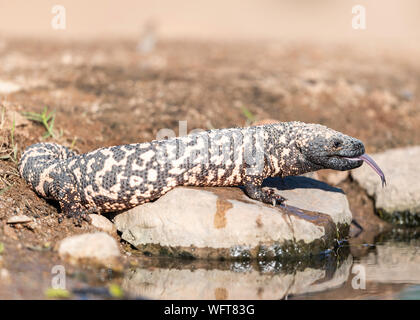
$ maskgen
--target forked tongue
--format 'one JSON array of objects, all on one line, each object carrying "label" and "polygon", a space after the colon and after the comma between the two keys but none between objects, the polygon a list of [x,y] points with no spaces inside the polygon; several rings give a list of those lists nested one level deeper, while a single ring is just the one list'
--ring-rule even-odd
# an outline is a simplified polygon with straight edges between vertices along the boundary
[{"label": "forked tongue", "polygon": [[346,159],[353,160],[362,160],[367,163],[370,167],[372,167],[375,172],[380,176],[382,183],[382,187],[386,186],[386,181],[384,173],[382,171],[372,158],[368,155],[367,154],[363,154],[363,155],[353,158],[348,158]]}]

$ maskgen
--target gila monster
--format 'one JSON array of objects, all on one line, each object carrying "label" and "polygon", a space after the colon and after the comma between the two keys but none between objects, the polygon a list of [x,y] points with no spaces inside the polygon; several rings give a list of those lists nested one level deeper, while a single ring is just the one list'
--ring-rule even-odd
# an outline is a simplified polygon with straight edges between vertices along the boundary
[{"label": "gila monster", "polygon": [[98,213],[120,211],[157,199],[176,186],[243,186],[245,192],[250,198],[271,204],[282,203],[285,199],[278,195],[271,189],[262,189],[261,185],[265,177],[298,175],[321,169],[349,170],[359,167],[365,161],[375,169],[385,184],[385,178],[382,172],[372,159],[366,155],[363,143],[359,140],[318,124],[308,124],[300,122],[284,122],[251,127],[220,129],[204,131],[180,137],[135,144],[131,144],[101,148],[84,154],[78,154],[66,147],[52,143],[39,143],[29,146],[22,155],[19,165],[20,174],[26,181],[40,196],[58,201],[63,214],[78,220],[87,219],[87,213],[94,212]]}]

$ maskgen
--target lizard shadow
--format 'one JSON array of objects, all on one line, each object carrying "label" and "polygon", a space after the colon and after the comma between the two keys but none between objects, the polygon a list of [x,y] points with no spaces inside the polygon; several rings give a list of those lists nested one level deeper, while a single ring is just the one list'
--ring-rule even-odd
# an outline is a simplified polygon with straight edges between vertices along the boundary
[{"label": "lizard shadow", "polygon": [[341,193],[344,194],[344,191],[338,188],[328,185],[327,183],[303,176],[291,176],[283,178],[277,177],[270,177],[265,179],[261,187],[268,187],[280,190],[281,191],[287,190],[302,189],[319,189],[324,191]]}]

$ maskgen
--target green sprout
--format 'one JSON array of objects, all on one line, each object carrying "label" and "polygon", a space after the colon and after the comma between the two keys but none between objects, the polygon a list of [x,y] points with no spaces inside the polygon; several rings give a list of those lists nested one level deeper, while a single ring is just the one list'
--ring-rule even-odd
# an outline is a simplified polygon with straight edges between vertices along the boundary
[{"label": "green sprout", "polygon": [[123,291],[120,286],[119,286],[115,284],[111,284],[108,288],[108,290],[111,296],[115,298],[123,298],[124,294]]},{"label": "green sprout", "polygon": [[11,187],[11,185],[8,186],[0,190],[0,196],[4,193],[8,191]]},{"label": "green sprout", "polygon": [[45,295],[47,298],[56,299],[66,299],[71,297],[71,293],[67,290],[66,289],[54,288],[49,288],[45,291]]},{"label": "green sprout", "polygon": [[51,137],[55,139],[57,137],[54,131],[55,111],[48,112],[48,109],[46,105],[41,113],[29,112],[24,112],[23,114],[27,119],[40,123],[44,126],[47,131],[46,132],[43,136],[43,138],[46,138]]},{"label": "green sprout", "polygon": [[77,141],[77,137],[75,136],[72,141],[71,146],[70,144],[70,149],[73,150]]},{"label": "green sprout", "polygon": [[244,106],[241,106],[241,108],[242,112],[247,119],[247,121],[252,122],[254,122],[256,118],[255,117],[253,113]]}]

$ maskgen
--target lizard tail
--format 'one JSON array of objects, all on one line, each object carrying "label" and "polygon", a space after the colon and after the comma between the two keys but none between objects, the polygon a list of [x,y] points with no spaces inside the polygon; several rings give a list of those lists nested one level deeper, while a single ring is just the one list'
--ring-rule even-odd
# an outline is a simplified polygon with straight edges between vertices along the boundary
[{"label": "lizard tail", "polygon": [[44,176],[50,172],[61,161],[77,155],[78,154],[66,147],[53,143],[38,143],[30,146],[25,150],[19,162],[18,167],[20,174],[27,183],[38,193],[45,196],[46,190],[44,190],[43,182],[46,178]]}]

